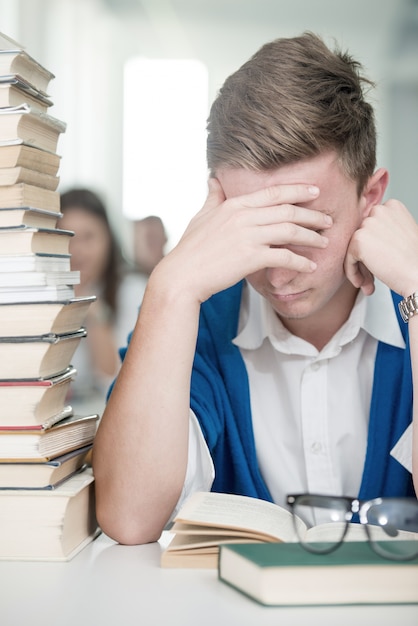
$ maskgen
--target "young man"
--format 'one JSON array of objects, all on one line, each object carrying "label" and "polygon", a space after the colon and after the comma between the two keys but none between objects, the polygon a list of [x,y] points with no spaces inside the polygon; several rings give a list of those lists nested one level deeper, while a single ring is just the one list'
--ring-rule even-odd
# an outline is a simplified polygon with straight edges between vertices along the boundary
[{"label": "young man", "polygon": [[[159,263],[150,278],[137,323],[95,440],[93,460],[96,482],[98,519],[104,531],[119,542],[132,544],[157,540],[169,519],[190,493],[197,489],[234,492],[271,500],[283,505],[287,492],[306,492],[369,497],[413,495],[412,472],[413,447],[417,464],[418,442],[412,442],[412,375],[418,385],[418,323],[413,299],[408,301],[409,325],[400,319],[397,303],[418,291],[418,226],[400,201],[383,201],[388,175],[385,169],[375,169],[375,128],[372,109],[362,93],[371,84],[360,75],[361,66],[345,53],[331,52],[317,36],[307,34],[269,43],[225,82],[211,109],[208,128],[209,193],[204,207],[192,220],[179,244]],[[415,488],[418,483],[418,468],[415,464]]]}]

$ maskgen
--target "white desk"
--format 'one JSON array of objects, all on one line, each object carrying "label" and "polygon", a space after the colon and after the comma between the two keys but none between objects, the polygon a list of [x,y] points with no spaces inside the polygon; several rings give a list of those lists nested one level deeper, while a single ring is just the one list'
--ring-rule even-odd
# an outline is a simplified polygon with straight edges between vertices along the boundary
[{"label": "white desk", "polygon": [[262,607],[219,581],[215,570],[160,569],[159,559],[162,548],[159,543],[142,546],[121,546],[102,535],[69,562],[60,563],[42,562],[0,562],[0,626],[44,626],[49,623],[55,626],[230,626],[299,626],[307,624],[326,626],[348,626],[368,624],[418,626],[418,606],[370,606],[286,608]]}]

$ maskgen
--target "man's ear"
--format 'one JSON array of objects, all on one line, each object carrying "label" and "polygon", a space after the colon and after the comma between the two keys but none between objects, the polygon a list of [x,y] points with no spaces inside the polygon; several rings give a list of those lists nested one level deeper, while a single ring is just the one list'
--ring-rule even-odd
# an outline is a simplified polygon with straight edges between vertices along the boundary
[{"label": "man's ear", "polygon": [[368,215],[372,207],[382,202],[384,194],[388,184],[389,179],[389,175],[387,170],[383,168],[379,168],[369,179],[361,195],[362,196],[364,216]]}]

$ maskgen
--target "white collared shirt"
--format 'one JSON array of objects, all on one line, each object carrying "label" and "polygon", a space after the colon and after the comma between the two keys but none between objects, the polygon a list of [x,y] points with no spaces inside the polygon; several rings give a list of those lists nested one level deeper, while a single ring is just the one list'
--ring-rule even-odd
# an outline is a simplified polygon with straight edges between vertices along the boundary
[{"label": "white collared shirt", "polygon": [[[367,444],[369,411],[373,381],[374,365],[378,340],[404,349],[405,344],[400,330],[389,289],[377,280],[373,296],[366,297],[360,292],[349,318],[326,346],[319,351],[309,343],[291,334],[283,325],[269,303],[247,283],[244,288],[239,324],[239,331],[234,343],[239,347],[248,372],[254,433],[258,460],[262,475],[275,503],[284,506],[287,493],[305,492],[355,496],[359,492]],[[214,475],[213,465],[196,418],[192,413],[189,446],[189,460],[186,480],[178,507],[190,493],[198,489],[210,489]],[[392,453],[409,471],[412,446],[410,428]]]}]

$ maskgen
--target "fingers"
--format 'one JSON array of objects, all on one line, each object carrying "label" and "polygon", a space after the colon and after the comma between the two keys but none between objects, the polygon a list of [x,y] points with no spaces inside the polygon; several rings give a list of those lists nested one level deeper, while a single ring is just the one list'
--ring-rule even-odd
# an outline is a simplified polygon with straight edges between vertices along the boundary
[{"label": "fingers", "polygon": [[403,204],[397,201],[389,200],[383,204],[373,206],[358,229],[353,235],[348,248],[344,266],[347,277],[355,287],[361,288],[363,292],[368,295],[373,292],[374,277],[380,280],[393,290],[403,294],[408,293],[409,285],[416,285],[416,279],[418,268],[418,228],[414,219]]},{"label": "fingers", "polygon": [[297,254],[296,252],[287,248],[278,248],[273,246],[265,249],[265,257],[264,255],[262,266],[271,268],[278,267],[302,273],[311,273],[317,268],[317,264],[310,259],[302,255]]},{"label": "fingers", "polygon": [[319,190],[316,186],[300,184],[292,185],[279,185],[263,188],[250,194],[232,197],[228,198],[226,205],[233,211],[242,211],[252,217],[252,209],[256,209],[257,223],[262,224],[281,222],[294,222],[301,223],[305,220],[304,224],[308,227],[318,227],[316,214],[320,215],[320,226],[325,227],[330,224],[330,219],[325,214],[303,206],[309,204],[319,196]]},{"label": "fingers", "polygon": [[328,245],[328,238],[324,229],[315,226],[315,230],[302,221],[298,224],[291,221],[285,221],[282,223],[269,223],[265,225],[259,226],[255,229],[254,236],[255,242],[260,244],[264,243],[270,245],[270,247],[293,246],[324,248]]},{"label": "fingers", "polygon": [[[210,178],[208,182],[208,195],[204,206],[193,222],[193,227],[203,228],[208,236],[210,232],[215,231],[217,240],[221,234],[239,254],[239,250],[266,250],[290,246],[325,248],[328,244],[326,232],[333,224],[332,218],[323,212],[308,207],[319,195],[318,187],[306,184],[278,185],[262,188],[252,193],[226,198],[221,182],[215,178]],[[295,250],[282,252],[266,253],[271,262],[267,266],[282,266],[303,271],[312,271],[314,265]],[[213,210],[220,207],[220,211]]]},{"label": "fingers", "polygon": [[[208,196],[202,211],[205,213],[221,205],[224,211],[231,215],[235,215],[239,226],[244,227],[249,224],[258,226],[276,224],[296,224],[315,231],[325,230],[332,225],[332,218],[323,212],[305,207],[319,196],[319,190],[316,186],[304,184],[278,185],[264,188],[248,194],[226,198],[220,182],[216,178],[211,178],[208,185],[209,189]],[[284,241],[273,241],[271,243],[284,243]]]},{"label": "fingers", "polygon": [[220,180],[212,177],[208,182],[208,194],[203,208],[191,220],[179,243],[165,259],[165,266],[171,267],[172,275],[183,279],[183,290],[195,296],[197,301],[202,302],[215,293],[237,282],[246,276],[267,267],[286,268],[299,272],[313,272],[317,267],[307,252],[308,247],[324,248],[329,244],[325,232],[332,224],[332,219],[322,211],[316,209],[314,202],[320,194],[317,187],[305,184],[281,185],[258,189],[252,193],[227,197]]},{"label": "fingers", "polygon": [[[244,209],[274,207],[285,205],[302,204],[311,202],[319,196],[319,188],[315,186],[306,184],[294,184],[292,185],[277,185],[263,188],[251,193],[228,198],[227,203],[233,209],[241,208]],[[226,196],[218,179],[210,177],[208,181],[208,196],[204,206],[207,208],[213,208],[217,201],[219,205],[226,200]]]},{"label": "fingers", "polygon": [[[282,184],[263,188],[250,194],[240,196],[235,199],[241,206],[250,208],[254,207],[274,206],[288,204],[301,204],[311,202],[318,197],[320,192],[317,186],[305,184]],[[235,200],[232,198],[231,201]]]},{"label": "fingers", "polygon": [[346,276],[353,286],[362,290],[365,295],[371,295],[374,290],[374,276],[362,262],[355,259],[355,258],[352,254],[348,253],[346,257],[344,267]]},{"label": "fingers", "polygon": [[358,230],[354,232],[348,247],[344,263],[344,268],[346,276],[353,286],[362,290],[365,295],[371,295],[374,290],[374,275],[365,262],[364,253],[370,244],[364,241],[365,237],[365,231],[364,226],[368,219],[367,216]]}]

